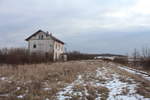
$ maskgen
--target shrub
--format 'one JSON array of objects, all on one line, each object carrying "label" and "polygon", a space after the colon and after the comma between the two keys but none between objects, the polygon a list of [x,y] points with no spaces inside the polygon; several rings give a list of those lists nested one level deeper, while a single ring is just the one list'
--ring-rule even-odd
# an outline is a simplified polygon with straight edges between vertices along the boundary
[{"label": "shrub", "polygon": [[146,69],[150,70],[150,59],[146,59],[141,61],[141,65],[142,65],[144,69]]},{"label": "shrub", "polygon": [[128,62],[127,58],[115,58],[113,61],[117,63],[124,64],[128,64]]},{"label": "shrub", "polygon": [[5,48],[3,49],[1,49],[0,52],[0,64],[28,64],[37,63],[48,62],[53,60],[53,55],[49,53],[45,54],[39,53],[41,52],[37,53],[30,53],[27,49],[21,48],[13,48],[9,49]]},{"label": "shrub", "polygon": [[89,54],[81,53],[77,51],[71,51],[73,52],[69,52],[67,53],[68,59],[69,60],[84,60],[93,59],[95,57],[93,55]]}]

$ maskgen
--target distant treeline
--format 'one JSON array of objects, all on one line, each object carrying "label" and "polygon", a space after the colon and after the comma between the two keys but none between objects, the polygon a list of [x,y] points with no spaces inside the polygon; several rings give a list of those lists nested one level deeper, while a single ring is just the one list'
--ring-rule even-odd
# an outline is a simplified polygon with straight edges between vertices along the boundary
[{"label": "distant treeline", "polygon": [[150,71],[150,49],[145,47],[146,48],[143,48],[140,50],[135,49],[133,53],[132,52],[132,56],[119,58],[115,58],[114,61],[119,63],[133,66],[138,67],[143,67],[145,69],[149,69]]},{"label": "distant treeline", "polygon": [[[34,53],[30,53],[28,49],[22,48],[4,48],[0,49],[0,64],[29,64],[40,63],[44,63],[53,62],[53,54],[47,54],[49,53],[45,54],[38,52]],[[67,55],[67,60],[86,60],[93,59],[97,56],[116,56],[118,55],[106,54],[92,54],[82,53],[78,51],[71,51],[66,53]]]},{"label": "distant treeline", "polygon": [[133,65],[137,66],[141,66],[146,69],[150,69],[150,48],[146,47],[145,47],[140,50],[135,49],[132,55],[133,59]]},{"label": "distant treeline", "polygon": [[78,51],[70,51],[72,52],[67,52],[68,60],[84,60],[95,59],[93,58],[97,55],[93,54],[82,53]]},{"label": "distant treeline", "polygon": [[68,60],[84,60],[95,59],[95,57],[102,56],[103,57],[107,57],[105,56],[110,57],[114,56],[117,57],[115,56],[120,57],[124,57],[124,55],[112,54],[92,54],[86,53],[82,53],[79,51],[69,51],[71,52],[67,52],[68,58]]},{"label": "distant treeline", "polygon": [[[46,63],[53,62],[53,54],[47,53],[48,54],[39,53],[41,52],[35,53],[31,53],[27,50],[29,49],[19,48],[13,48],[7,49],[9,48],[2,48],[4,49],[0,49],[0,64],[27,64],[42,63]],[[113,61],[118,63],[125,64],[129,65],[129,64],[133,66],[141,66],[146,69],[150,69],[150,49],[146,48],[143,48],[141,52],[135,49],[132,55],[132,60],[131,62],[127,56],[125,56],[119,55]],[[68,60],[86,60],[93,59],[98,56],[116,56],[118,55],[107,54],[92,54],[82,53],[78,51],[71,51],[66,53],[67,55]]]}]

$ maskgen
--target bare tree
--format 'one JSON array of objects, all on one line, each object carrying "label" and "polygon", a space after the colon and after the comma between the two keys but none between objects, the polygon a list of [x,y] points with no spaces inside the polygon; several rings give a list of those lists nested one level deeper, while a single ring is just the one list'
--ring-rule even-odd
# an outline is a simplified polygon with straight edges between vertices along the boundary
[{"label": "bare tree", "polygon": [[147,59],[150,58],[150,49],[147,47],[143,47],[142,50],[142,55],[143,59]]},{"label": "bare tree", "polygon": [[139,60],[140,56],[140,55],[139,51],[135,48],[133,54],[133,62],[134,66],[137,66],[137,61]]}]

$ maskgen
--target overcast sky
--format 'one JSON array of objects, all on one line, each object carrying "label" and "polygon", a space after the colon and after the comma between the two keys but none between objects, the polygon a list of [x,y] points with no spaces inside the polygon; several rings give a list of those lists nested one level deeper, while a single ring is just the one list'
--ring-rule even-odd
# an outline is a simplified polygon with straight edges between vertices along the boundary
[{"label": "overcast sky", "polygon": [[23,40],[35,32],[40,29],[54,33],[52,34],[65,42],[66,42],[66,47],[70,50],[78,50],[82,52],[93,53],[113,53],[124,54],[132,52],[134,48],[141,48],[144,46],[149,46],[150,44],[150,0],[0,0],[0,47],[27,47],[27,43]]}]

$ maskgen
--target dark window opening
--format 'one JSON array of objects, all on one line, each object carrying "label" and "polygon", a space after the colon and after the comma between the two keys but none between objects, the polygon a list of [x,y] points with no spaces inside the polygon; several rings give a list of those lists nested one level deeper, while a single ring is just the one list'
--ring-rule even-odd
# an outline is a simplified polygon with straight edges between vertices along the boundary
[{"label": "dark window opening", "polygon": [[50,48],[52,48],[53,47],[50,43]]},{"label": "dark window opening", "polygon": [[39,39],[43,39],[45,37],[43,35],[39,35]]},{"label": "dark window opening", "polygon": [[36,45],[34,43],[33,48],[36,48]]},{"label": "dark window opening", "polygon": [[43,35],[41,35],[41,39],[43,39]]}]

